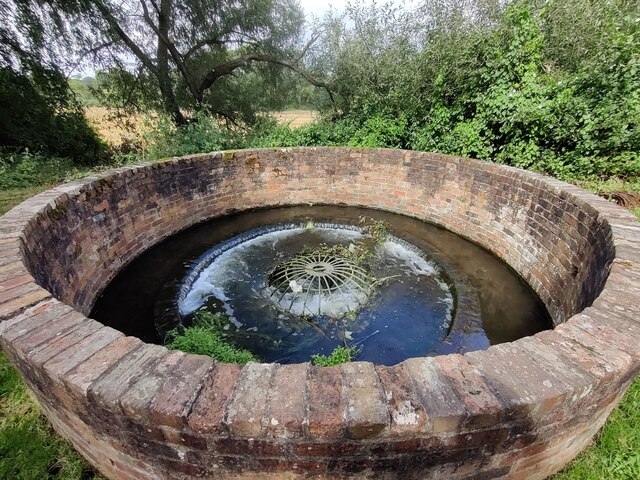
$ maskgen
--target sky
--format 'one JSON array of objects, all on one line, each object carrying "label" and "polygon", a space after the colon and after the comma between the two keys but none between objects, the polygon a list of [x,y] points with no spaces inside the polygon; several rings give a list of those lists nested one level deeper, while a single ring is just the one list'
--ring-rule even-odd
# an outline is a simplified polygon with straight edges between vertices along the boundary
[{"label": "sky", "polygon": [[[311,13],[317,17],[322,18],[327,11],[332,8],[337,12],[343,12],[346,5],[350,0],[299,0],[301,6],[308,17]],[[409,6],[416,3],[416,0],[392,0],[390,3]],[[375,0],[360,0],[362,3],[369,4],[375,3]],[[376,3],[381,4],[386,2],[380,1]]]},{"label": "sky", "polygon": [[299,0],[300,4],[304,11],[307,16],[311,14],[316,16],[321,17],[332,7],[333,9],[339,12],[344,11],[344,8],[348,0]]}]

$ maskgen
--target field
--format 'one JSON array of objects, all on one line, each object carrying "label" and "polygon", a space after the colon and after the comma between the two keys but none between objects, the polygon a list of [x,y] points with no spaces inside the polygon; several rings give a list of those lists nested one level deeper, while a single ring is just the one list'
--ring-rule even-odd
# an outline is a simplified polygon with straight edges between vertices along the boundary
[{"label": "field", "polygon": [[[119,116],[115,112],[103,107],[87,107],[85,111],[90,124],[96,129],[102,139],[111,145],[117,147],[126,144],[136,144],[144,130],[145,124],[148,124],[153,118],[153,116],[146,117],[142,115]],[[309,110],[287,110],[270,114],[280,123],[287,124],[293,129],[303,126],[312,122],[317,118],[316,112]]]}]

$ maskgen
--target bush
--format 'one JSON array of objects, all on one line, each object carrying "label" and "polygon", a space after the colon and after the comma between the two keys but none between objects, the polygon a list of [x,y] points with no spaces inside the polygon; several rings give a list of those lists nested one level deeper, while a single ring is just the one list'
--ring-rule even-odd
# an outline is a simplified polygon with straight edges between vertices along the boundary
[{"label": "bush", "polygon": [[49,157],[30,153],[29,150],[21,153],[0,155],[0,190],[23,188],[27,188],[35,186],[43,186],[54,185],[67,180],[69,176],[75,176],[82,173],[82,170],[78,170],[75,166],[73,161],[67,158]]},{"label": "bush", "polygon": [[38,153],[71,158],[74,162],[84,164],[93,164],[102,159],[106,151],[106,146],[88,124],[79,105],[74,100],[65,78],[57,71],[35,66],[29,74],[16,72],[11,67],[0,67],[0,146],[6,151],[22,151],[26,149]]}]

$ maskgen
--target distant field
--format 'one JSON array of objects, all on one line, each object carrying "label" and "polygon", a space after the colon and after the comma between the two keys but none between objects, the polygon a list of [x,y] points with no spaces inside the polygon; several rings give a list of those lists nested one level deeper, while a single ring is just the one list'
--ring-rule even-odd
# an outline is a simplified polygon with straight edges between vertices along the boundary
[{"label": "distant field", "polygon": [[[119,146],[123,144],[136,144],[142,133],[145,121],[144,115],[134,115],[122,117],[118,117],[115,112],[104,107],[88,107],[85,111],[90,124],[96,129],[101,138],[111,145],[115,146]],[[280,123],[288,123],[291,128],[297,128],[307,124],[313,122],[317,116],[317,112],[310,110],[286,110],[288,111],[274,112],[273,115]],[[149,118],[153,118],[150,114]]]},{"label": "distant field", "polygon": [[133,115],[122,117],[118,117],[115,111],[102,107],[87,107],[85,111],[89,123],[94,127],[101,138],[111,145],[115,146],[119,146],[125,143],[136,143],[136,139],[141,135],[144,120],[142,115]]},{"label": "distant field", "polygon": [[314,121],[317,117],[317,112],[310,110],[289,110],[287,111],[276,112],[272,115],[281,123],[291,122],[290,123],[291,128],[297,128],[305,125]]}]

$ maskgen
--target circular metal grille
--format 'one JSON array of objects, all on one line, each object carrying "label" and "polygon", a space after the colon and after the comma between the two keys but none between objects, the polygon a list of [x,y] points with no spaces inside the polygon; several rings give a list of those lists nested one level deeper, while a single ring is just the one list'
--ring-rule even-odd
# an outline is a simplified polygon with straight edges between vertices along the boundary
[{"label": "circular metal grille", "polygon": [[301,253],[276,267],[269,276],[269,294],[281,308],[297,315],[321,315],[337,317],[359,310],[367,301],[373,289],[375,278],[362,267],[348,258],[339,255],[320,252]]}]

